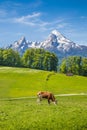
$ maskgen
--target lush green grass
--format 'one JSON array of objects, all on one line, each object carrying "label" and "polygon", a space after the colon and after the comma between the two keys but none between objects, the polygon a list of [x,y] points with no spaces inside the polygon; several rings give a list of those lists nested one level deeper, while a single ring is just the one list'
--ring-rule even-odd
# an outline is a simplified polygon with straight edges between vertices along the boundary
[{"label": "lush green grass", "polygon": [[[61,74],[57,74],[53,72],[48,72],[44,71],[36,70],[25,68],[18,68],[4,67],[0,67],[0,98],[11,97],[31,96],[35,96],[38,91],[42,90],[47,91],[51,91],[55,94],[68,93],[87,93],[87,77],[75,76],[68,76]],[[48,76],[48,80],[46,82],[46,80]]]},{"label": "lush green grass", "polygon": [[[34,98],[29,98],[17,100],[13,100],[12,97],[14,98],[19,97],[24,97],[35,96],[38,91],[42,90],[47,91],[51,91],[55,94],[59,94],[66,93],[70,94],[71,93],[87,93],[87,77],[76,76],[72,76],[70,77],[62,74],[58,74],[53,72],[49,72],[37,70],[34,70],[26,68],[18,68],[4,67],[0,67],[0,130],[87,130],[87,96],[73,96],[61,97],[57,97],[58,101],[58,105],[53,105],[55,104],[48,105],[47,101],[45,99],[41,104],[37,104],[36,99],[36,97]],[[6,100],[2,100],[5,99],[6,97]]]},{"label": "lush green grass", "polygon": [[87,130],[87,97],[85,96],[70,96],[68,97],[57,97],[58,99],[58,105],[55,106],[54,104],[48,105],[46,100],[42,101],[42,103],[41,104],[37,104],[36,101],[36,99],[16,100],[2,101],[0,101],[0,130]]}]

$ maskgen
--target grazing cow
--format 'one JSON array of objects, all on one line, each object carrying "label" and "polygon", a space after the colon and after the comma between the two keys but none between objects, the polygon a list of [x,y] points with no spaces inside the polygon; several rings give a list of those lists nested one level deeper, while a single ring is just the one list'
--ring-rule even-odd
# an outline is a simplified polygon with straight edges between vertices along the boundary
[{"label": "grazing cow", "polygon": [[43,97],[44,98],[48,100],[48,103],[49,105],[51,100],[54,104],[57,104],[57,99],[56,101],[54,95],[50,92],[43,92],[41,91],[37,93],[38,101],[38,102],[42,101]]}]

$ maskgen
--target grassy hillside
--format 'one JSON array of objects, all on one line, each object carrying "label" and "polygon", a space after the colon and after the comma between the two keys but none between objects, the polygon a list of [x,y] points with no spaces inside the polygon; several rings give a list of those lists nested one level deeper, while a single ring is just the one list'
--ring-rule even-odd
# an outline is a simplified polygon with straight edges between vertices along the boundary
[{"label": "grassy hillside", "polygon": [[0,98],[11,97],[31,96],[35,96],[38,91],[42,90],[47,91],[51,91],[55,94],[70,93],[87,93],[87,77],[75,76],[67,76],[63,74],[60,74],[52,72],[48,72],[39,70],[35,70],[26,68],[20,68],[4,67],[0,67]]},{"label": "grassy hillside", "polygon": [[[87,77],[76,76],[72,76],[70,77],[65,75],[52,72],[48,72],[44,71],[36,70],[25,68],[18,68],[4,67],[0,67],[0,130],[87,130],[87,95],[79,96],[56,97],[58,101],[58,105],[53,105],[55,104],[48,105],[47,100],[42,100],[41,104],[37,104],[36,99],[37,98],[28,98],[24,99],[22,98],[17,100],[13,99],[15,100],[10,99],[10,97],[20,97],[35,96],[38,91],[42,90],[47,91],[51,91],[55,94],[70,93],[87,93]],[[2,100],[2,98],[9,98],[9,100]]]},{"label": "grassy hillside", "polygon": [[42,105],[38,105],[36,102],[36,99],[28,99],[16,100],[0,101],[0,130],[87,130],[87,96],[69,96],[65,97],[58,97],[58,105],[52,105],[54,104],[49,105],[48,106],[47,101],[44,100],[41,104]]}]

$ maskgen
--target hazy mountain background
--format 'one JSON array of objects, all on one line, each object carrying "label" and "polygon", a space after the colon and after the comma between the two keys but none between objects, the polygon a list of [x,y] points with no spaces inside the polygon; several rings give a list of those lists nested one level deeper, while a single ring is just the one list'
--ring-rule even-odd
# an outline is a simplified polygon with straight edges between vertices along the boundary
[{"label": "hazy mountain background", "polygon": [[59,32],[57,30],[53,30],[49,35],[45,41],[39,42],[34,42],[26,40],[26,38],[24,36],[19,39],[21,40],[16,41],[12,44],[7,47],[8,48],[13,48],[11,49],[18,51],[22,56],[23,54],[26,50],[26,49],[33,48],[42,48],[51,52],[53,52],[60,58],[64,58],[64,57],[76,55],[77,56],[87,57],[87,46],[77,44],[70,40],[64,36]]}]

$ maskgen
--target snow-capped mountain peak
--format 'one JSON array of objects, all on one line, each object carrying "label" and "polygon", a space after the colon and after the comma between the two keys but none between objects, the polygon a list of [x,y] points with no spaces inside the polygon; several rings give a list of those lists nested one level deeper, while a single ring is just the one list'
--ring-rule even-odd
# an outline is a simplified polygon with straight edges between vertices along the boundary
[{"label": "snow-capped mountain peak", "polygon": [[53,30],[51,33],[58,37],[63,37],[63,35],[59,32],[57,30]]},{"label": "snow-capped mountain peak", "polygon": [[81,49],[80,45],[77,44],[73,42],[64,36],[59,32],[57,30],[53,30],[46,40],[42,42],[42,43],[41,47],[46,48],[44,49],[49,50],[53,52],[58,52],[62,53],[60,52],[64,53],[64,54],[69,52],[74,49],[81,50]]},{"label": "snow-capped mountain peak", "polygon": [[54,31],[50,32],[56,36],[58,41],[61,43],[72,42],[64,36],[59,32],[56,30],[52,30]]},{"label": "snow-capped mountain peak", "polygon": [[26,40],[24,36],[22,36],[18,42],[18,44],[23,44],[24,43],[25,45],[26,41]]},{"label": "snow-capped mountain peak", "polygon": [[56,48],[58,46],[62,46],[62,45],[66,46],[66,44],[70,46],[71,44],[75,44],[73,42],[68,39],[59,32],[57,30],[53,30],[46,40],[43,42],[42,47],[43,45],[46,49],[46,46],[51,47],[51,46],[55,46],[56,44]]},{"label": "snow-capped mountain peak", "polygon": [[75,43],[67,38],[59,32],[57,30],[53,30],[45,41],[41,42],[30,42],[27,40],[26,40],[24,36],[20,38],[21,39],[17,41],[10,45],[8,48],[11,48],[18,51],[18,53],[19,51],[21,55],[27,50],[25,49],[34,48],[42,48],[51,52],[54,52],[58,57],[62,57],[62,58],[66,56],[75,55],[87,56],[87,46],[82,46],[80,45]]}]

